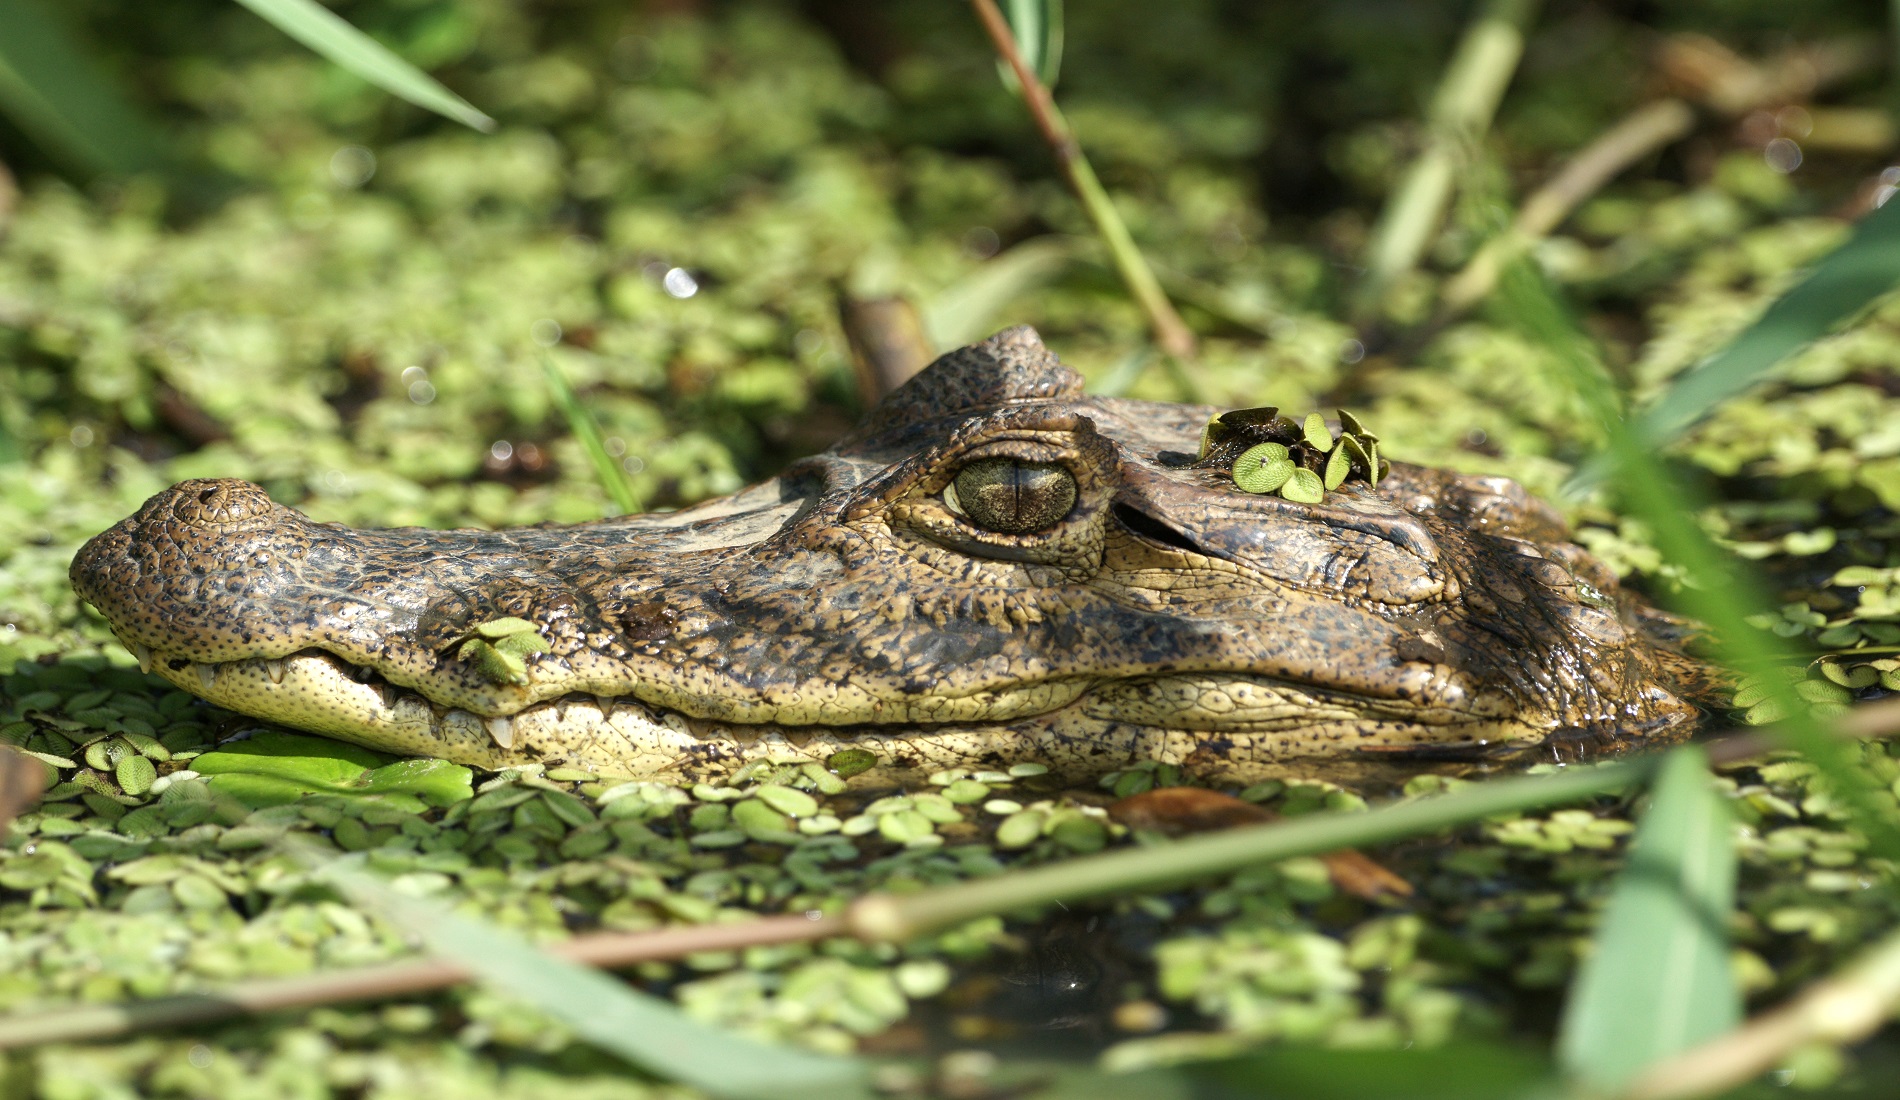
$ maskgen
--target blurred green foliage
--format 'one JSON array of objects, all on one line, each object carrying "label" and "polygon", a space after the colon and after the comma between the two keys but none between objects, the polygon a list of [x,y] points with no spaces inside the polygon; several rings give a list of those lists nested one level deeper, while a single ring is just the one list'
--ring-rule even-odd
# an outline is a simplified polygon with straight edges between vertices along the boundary
[{"label": "blurred green foliage", "polygon": [[[68,0],[58,13],[162,124],[188,180],[73,178],[26,134],[0,126],[0,155],[20,189],[0,188],[0,668],[0,725],[47,754],[162,733],[166,752],[200,750],[228,717],[136,675],[64,584],[74,549],[172,479],[245,476],[319,518],[371,524],[498,524],[594,518],[609,502],[542,378],[544,353],[574,385],[644,508],[674,506],[733,489],[831,441],[860,411],[835,310],[839,289],[961,302],[1017,248],[1045,249],[989,323],[1032,322],[1067,360],[1142,397],[1178,397],[1168,375],[1129,372],[1146,327],[1106,267],[963,6],[911,2],[601,4],[590,0],[351,0],[334,9],[500,120],[492,138],[462,132],[313,57],[226,0]],[[1061,89],[1065,110],[1135,235],[1204,341],[1194,380],[1213,402],[1363,409],[1391,457],[1514,476],[1551,495],[1602,439],[1537,346],[1495,315],[1424,329],[1435,290],[1499,220],[1480,200],[1462,205],[1386,320],[1419,340],[1382,345],[1336,320],[1380,201],[1418,144],[1418,117],[1468,5],[1374,0],[1282,5],[1103,1],[1068,9]],[[906,848],[951,828],[909,802],[866,817],[865,851],[816,830],[784,858],[754,858],[785,819],[764,801],[579,791],[606,825],[563,818],[541,776],[512,776],[477,797],[481,826],[324,803],[296,815],[162,792],[132,807],[74,788],[29,822],[0,862],[7,1006],[95,998],[387,957],[397,941],[258,853],[259,837],[289,827],[381,849],[413,885],[542,936],[587,926],[632,927],[996,871],[999,857],[975,844]],[[1129,997],[1167,1005],[1186,1032],[1095,1036],[1124,1067],[1161,1063],[1273,1035],[1351,1047],[1506,1033],[1511,1012],[1544,1013],[1590,931],[1627,826],[1608,805],[1498,823],[1463,841],[1394,856],[1422,888],[1413,912],[1370,913],[1295,861],[1180,897],[1126,902],[1118,932],[1160,963]],[[1780,616],[1758,624],[1827,661],[1801,672],[1801,696],[1829,706],[1894,689],[1900,634],[1900,306],[1889,300],[1723,407],[1672,453],[1712,503],[1700,521],[1773,577]],[[1840,212],[1863,207],[1883,154],[1812,147],[1798,172],[1776,172],[1744,127],[1716,119],[1590,201],[1533,258],[1570,301],[1638,401],[1723,344],[1846,232]],[[353,1090],[369,1095],[657,1095],[519,1007],[470,991],[423,1003],[229,1027],[208,1040],[154,1039],[29,1059],[46,1093],[63,1096]],[[1483,194],[1520,194],[1651,92],[1658,36],[1705,32],[1750,58],[1837,34],[1880,35],[1882,13],[1861,3],[1552,4],[1471,174]],[[1753,995],[1783,992],[1900,915],[1827,792],[1791,760],[1720,780],[1744,827],[1737,970]],[[782,950],[649,969],[695,1016],[832,1051],[884,1030],[950,982],[946,965],[1004,940],[991,927],[905,958]],[[1055,859],[1104,832],[1081,807],[1028,790],[1008,813],[950,810],[987,828],[1028,813],[1016,860]],[[1680,584],[1641,523],[1580,503],[1581,541],[1654,594]],[[1253,794],[1291,812],[1346,793],[1298,786]],[[1876,75],[1834,88],[1834,105],[1883,103]],[[1745,681],[1735,704],[1753,721],[1771,718]],[[1900,770],[1878,745],[1865,756],[1885,784]]]}]

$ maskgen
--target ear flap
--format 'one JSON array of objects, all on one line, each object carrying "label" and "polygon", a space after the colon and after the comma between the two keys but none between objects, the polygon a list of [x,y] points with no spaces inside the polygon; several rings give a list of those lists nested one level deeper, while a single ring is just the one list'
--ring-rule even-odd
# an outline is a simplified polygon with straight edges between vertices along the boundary
[{"label": "ear flap", "polygon": [[1032,327],[1025,325],[1009,328],[979,343],[947,353],[884,398],[868,415],[853,437],[868,438],[907,422],[929,419],[965,409],[1016,402],[1081,397],[1084,379],[1047,350]]}]

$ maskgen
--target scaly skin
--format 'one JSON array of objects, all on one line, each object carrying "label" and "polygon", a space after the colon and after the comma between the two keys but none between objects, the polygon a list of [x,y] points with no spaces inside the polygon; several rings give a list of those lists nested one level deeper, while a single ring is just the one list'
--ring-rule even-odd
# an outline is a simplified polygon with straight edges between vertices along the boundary
[{"label": "scaly skin", "polygon": [[[1038,758],[1068,773],[1103,771],[1151,757],[1238,779],[1317,757],[1469,754],[1578,740],[1606,746],[1686,734],[1695,710],[1672,694],[1663,672],[1682,661],[1645,633],[1658,615],[1620,593],[1610,573],[1566,539],[1559,518],[1512,483],[1396,464],[1377,488],[1351,481],[1314,506],[1238,491],[1225,470],[1193,466],[1200,430],[1214,409],[1082,396],[1080,380],[1022,327],[946,356],[883,402],[851,436],[771,481],[685,511],[572,526],[497,531],[359,530],[312,522],[237,479],[184,481],[86,545],[72,564],[72,583],[144,664],[183,689],[235,710],[372,747],[490,767],[534,761],[613,773],[716,777],[758,759],[820,759],[841,748],[868,748],[896,772]],[[1048,530],[1012,535],[981,530],[944,495],[964,464],[999,455],[1067,468],[1077,483],[1074,507]],[[526,683],[501,682],[459,653],[476,626],[507,615],[533,622],[550,647],[526,658]]]}]

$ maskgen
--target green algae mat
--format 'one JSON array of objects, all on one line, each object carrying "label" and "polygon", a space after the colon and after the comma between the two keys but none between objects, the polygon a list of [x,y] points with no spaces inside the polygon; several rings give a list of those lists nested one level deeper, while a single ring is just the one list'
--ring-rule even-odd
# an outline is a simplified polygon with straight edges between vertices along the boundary
[{"label": "green algae mat", "polygon": [[[51,786],[0,845],[0,1013],[33,1015],[412,958],[412,932],[323,868],[373,871],[392,893],[546,944],[583,933],[726,924],[761,914],[833,913],[865,893],[904,894],[1166,841],[1107,812],[1116,800],[1192,779],[1153,765],[1067,788],[1030,765],[941,772],[913,790],[878,787],[846,766],[765,766],[721,787],[399,760],[260,724],[198,702],[139,670],[65,585],[76,547],[177,479],[243,476],[318,519],[366,525],[502,526],[674,507],[735,489],[833,441],[863,409],[838,300],[908,297],[938,348],[1027,321],[1100,391],[1235,407],[1354,408],[1389,458],[1511,476],[1565,508],[1583,544],[1656,601],[1677,606],[1694,579],[1639,512],[1565,490],[1607,440],[1555,350],[1501,296],[1468,313],[1438,313],[1441,289],[1560,163],[1666,87],[1702,113],[1692,132],[1593,192],[1527,252],[1633,405],[1648,407],[1840,245],[1893,181],[1843,126],[1886,124],[1878,70],[1849,64],[1887,31],[1854,7],[1819,3],[1796,15],[1669,6],[1658,27],[1552,8],[1531,24],[1525,59],[1427,255],[1351,324],[1355,269],[1426,131],[1418,119],[1467,15],[1421,5],[1406,28],[1350,2],[1319,18],[1106,4],[1069,12],[1058,97],[1140,246],[1200,340],[1193,361],[1165,360],[963,7],[899,4],[863,23],[776,6],[383,1],[338,9],[501,122],[482,136],[392,102],[226,4],[194,5],[190,19],[78,3],[68,21],[176,151],[170,174],[89,178],[28,128],[0,130],[0,152],[17,184],[0,194],[0,738],[44,762]],[[1378,1095],[1379,1081],[1451,1080],[1475,1064],[1521,1082],[1558,1035],[1565,994],[1600,928],[1644,808],[1661,790],[1495,817],[1367,851],[1413,892],[1364,898],[1307,855],[1208,881],[978,918],[898,947],[843,939],[709,951],[624,971],[695,1021],[812,1054],[872,1057],[888,1094],[988,1096],[1014,1066],[1054,1091],[1077,1065],[1131,1073],[1266,1049],[1287,1096]],[[1772,723],[1803,702],[1823,719],[1900,689],[1900,302],[1883,297],[1722,402],[1654,459],[1697,494],[1696,526],[1753,568],[1766,610],[1751,624],[1793,659],[1741,668],[1718,726]],[[57,1097],[698,1096],[626,1063],[571,1020],[493,984],[7,1051],[0,1094]],[[1782,754],[1715,771],[1737,861],[1726,968],[1750,1011],[1774,1004],[1900,925],[1893,869],[1807,758]],[[1472,781],[1423,773],[1368,791],[1290,780],[1225,793],[1294,821],[1458,793]],[[1839,75],[1734,115],[1680,58],[1690,48],[1757,76],[1827,52]],[[1893,1052],[1811,1043],[1777,1063],[1784,1082],[1876,1094]],[[1853,750],[1881,811],[1894,813],[1900,758],[1877,742]],[[577,437],[542,362],[566,378],[599,429],[594,453]],[[1262,1095],[1203,1076],[1175,1095]],[[632,495],[617,504],[595,470],[605,453]]]}]

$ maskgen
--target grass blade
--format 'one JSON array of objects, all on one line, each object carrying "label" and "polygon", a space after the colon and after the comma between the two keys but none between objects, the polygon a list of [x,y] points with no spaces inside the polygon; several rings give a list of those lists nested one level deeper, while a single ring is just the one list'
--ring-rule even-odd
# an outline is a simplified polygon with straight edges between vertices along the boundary
[{"label": "grass blade", "polygon": [[458,916],[440,905],[397,893],[373,875],[354,869],[346,859],[328,862],[324,874],[357,903],[373,909],[425,945],[433,954],[453,959],[495,988],[557,1019],[586,1041],[668,1080],[690,1085],[722,1100],[855,1100],[868,1097],[868,1065],[858,1059],[821,1055],[765,1044],[697,1023],[666,1002],[633,989],[605,973],[555,957],[489,925]]},{"label": "grass blade", "polygon": [[[1768,610],[1763,588],[1738,561],[1717,547],[1697,523],[1700,505],[1621,418],[1611,384],[1590,343],[1556,299],[1539,273],[1524,261],[1511,264],[1500,284],[1499,299],[1513,322],[1556,355],[1564,379],[1608,436],[1608,467],[1630,513],[1648,523],[1663,557],[1681,567],[1691,580],[1676,597],[1683,611],[1707,625],[1718,644],[1720,655],[1734,667],[1758,668],[1791,663],[1791,657],[1773,637],[1751,626],[1747,620]],[[1815,767],[1876,851],[1891,858],[1900,856],[1900,833],[1880,792],[1858,766],[1858,749],[1830,736],[1789,684],[1777,679],[1765,685],[1785,719],[1777,728],[1782,745],[1800,751]]]},{"label": "grass blade", "polygon": [[314,0],[236,0],[308,48],[375,85],[407,101],[485,133],[496,129],[494,120]]},{"label": "grass blade", "polygon": [[944,351],[975,342],[993,329],[994,317],[1051,279],[1075,257],[1074,239],[1048,236],[1021,243],[979,265],[974,271],[939,292],[923,309],[923,326],[935,350]]},{"label": "grass blade", "polygon": [[163,147],[152,124],[145,119],[56,19],[50,18],[36,0],[8,0],[0,5],[0,108],[60,160],[89,172],[130,173],[159,167],[165,162]]},{"label": "grass blade", "polygon": [[[1634,429],[1641,441],[1652,448],[1665,444],[1707,415],[1722,401],[1748,389],[1788,356],[1832,330],[1837,324],[1867,307],[1873,300],[1900,285],[1900,203],[1889,203],[1865,216],[1845,243],[1821,260],[1805,278],[1768,306],[1762,315],[1726,347],[1677,378],[1669,390],[1637,418]],[[1577,475],[1579,484],[1588,485],[1608,472],[1602,460]]]},{"label": "grass blade", "polygon": [[[1059,74],[1063,41],[1063,13],[1061,0],[1006,0],[1005,15],[1026,64],[1036,73],[1046,88],[1054,88]],[[998,64],[1007,85],[1015,88],[1016,83],[1007,66]]]},{"label": "grass blade", "polygon": [[1740,1018],[1740,995],[1729,966],[1727,924],[1734,901],[1736,866],[1731,814],[1711,783],[1706,754],[1695,746],[1669,752],[1657,774],[1651,806],[1640,821],[1625,868],[1618,876],[1590,955],[1573,983],[1560,1028],[1559,1061],[1572,1077],[1588,1086],[1607,1090],[1620,1087],[1653,1061],[1675,1054],[1734,1026]]},{"label": "grass blade", "polygon": [[1889,1022],[1896,1005],[1900,1005],[1900,934],[1889,934],[1830,976],[1803,989],[1795,998],[1712,1040],[1647,1068],[1624,1093],[1624,1100],[1670,1100],[1726,1094],[1782,1064],[1793,1052],[1810,1045],[1842,1046],[1861,1041]]},{"label": "grass blade", "polygon": [[608,452],[598,426],[591,415],[580,403],[559,367],[544,353],[541,358],[544,374],[550,389],[572,432],[582,445],[595,469],[599,481],[620,514],[632,514],[639,509],[632,483],[625,470]]}]

